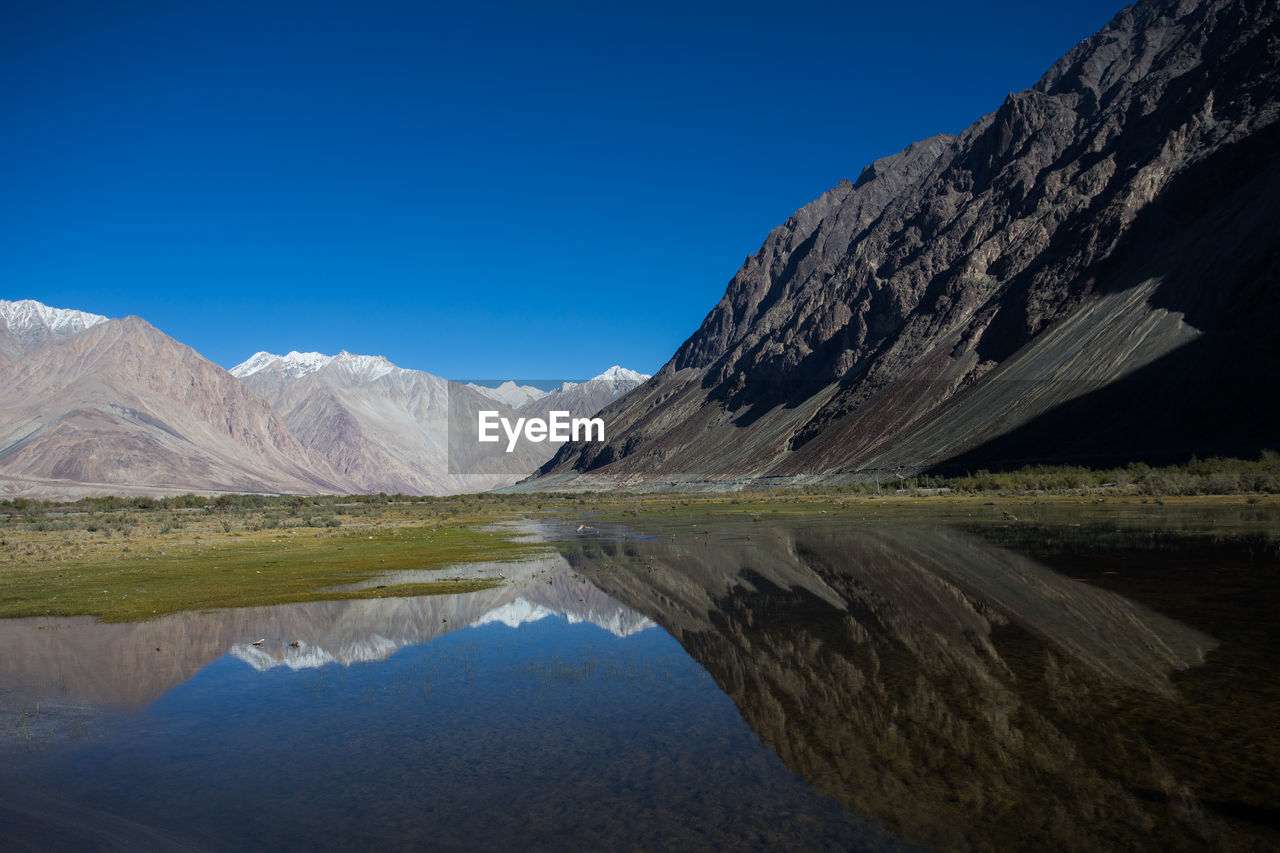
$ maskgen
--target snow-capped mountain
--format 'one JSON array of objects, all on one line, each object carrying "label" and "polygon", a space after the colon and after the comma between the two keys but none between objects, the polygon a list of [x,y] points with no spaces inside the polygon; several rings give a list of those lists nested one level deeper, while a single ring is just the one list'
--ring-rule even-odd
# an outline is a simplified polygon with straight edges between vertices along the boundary
[{"label": "snow-capped mountain", "polygon": [[511,379],[495,387],[485,386],[473,383],[467,383],[467,387],[485,396],[509,406],[517,409],[533,401],[546,396],[548,392],[530,385],[518,385]]},{"label": "snow-capped mountain", "polygon": [[54,340],[63,340],[96,325],[107,322],[107,317],[77,310],[54,308],[29,298],[15,301],[0,300],[0,321],[4,322],[0,334],[0,350],[7,350],[9,354],[14,356],[31,352]]},{"label": "snow-capped mountain", "polygon": [[533,417],[546,417],[550,411],[568,411],[572,417],[588,417],[594,415],[606,406],[649,379],[649,375],[615,365],[603,373],[583,382],[565,382],[556,391],[546,394],[519,407],[521,415]]},{"label": "snow-capped mountain", "polygon": [[296,378],[327,368],[343,372],[356,380],[371,381],[396,371],[403,371],[382,356],[355,355],[344,350],[332,356],[315,352],[301,353],[294,350],[283,356],[261,351],[229,370],[232,375],[242,379],[265,370],[275,372],[283,376]]},{"label": "snow-capped mountain", "polygon": [[295,351],[283,356],[263,351],[232,368],[230,372],[266,398],[306,447],[323,457],[334,470],[365,492],[446,494],[502,487],[527,476],[554,453],[558,444],[521,442],[516,451],[477,460],[461,456],[457,445],[449,447],[451,426],[454,437],[474,433],[479,411],[497,408],[504,417],[545,417],[550,410],[565,410],[573,416],[589,416],[648,377],[617,365],[585,383],[566,382],[556,391],[548,392],[508,380],[494,387],[452,382],[423,371],[400,368],[383,357],[342,352],[336,355]]},{"label": "snow-capped mountain", "polygon": [[591,381],[620,382],[631,382],[640,383],[651,377],[647,374],[642,374],[636,371],[621,367],[620,365],[614,365],[603,373],[595,377]]},{"label": "snow-capped mountain", "polygon": [[[604,384],[614,385],[624,383],[623,392],[648,379],[649,375],[625,368],[615,364],[603,373],[583,382],[565,381],[552,391],[546,391],[530,385],[518,385],[512,380],[508,380],[496,386],[486,386],[468,382],[467,387],[518,410],[552,395],[574,391],[596,383],[594,387],[598,388]],[[533,409],[545,409],[541,405]],[[592,414],[595,412],[583,412],[580,414]]]},{"label": "snow-capped mountain", "polygon": [[475,430],[479,410],[497,408],[515,418],[515,411],[465,386],[422,371],[398,367],[382,356],[357,355],[344,351],[336,355],[292,352],[285,357],[261,351],[232,369],[231,373],[266,398],[306,447],[323,457],[333,468],[354,483],[357,491],[371,493],[447,494],[477,491],[508,485],[528,475],[555,451],[554,445],[524,445],[516,452],[495,457],[481,475],[463,460],[450,458],[450,427],[455,437]]},{"label": "snow-capped mountain", "polygon": [[0,463],[0,489],[5,495],[55,497],[91,494],[170,494],[188,491],[331,492],[351,489],[324,461],[305,449],[263,398],[219,367],[137,317],[114,319],[25,301],[0,303],[0,361],[6,362],[0,376],[0,446],[8,449]]},{"label": "snow-capped mountain", "polygon": [[[508,381],[495,389],[471,388],[421,371],[399,368],[383,356],[292,351],[283,356],[261,350],[228,372],[136,317],[119,319],[25,300],[0,301],[0,447],[8,448],[0,463],[0,496],[57,498],[109,494],[172,494],[217,491],[312,493],[393,492],[440,495],[508,486],[531,473],[557,450],[556,444],[521,442],[514,452],[466,446],[465,438],[474,437],[479,411],[498,409],[502,417],[535,416],[502,401],[529,406],[546,399],[578,415],[588,415],[627,389],[638,374],[616,367],[587,383],[568,383],[552,394]],[[603,396],[583,399],[583,388]]]},{"label": "snow-capped mountain", "polygon": [[450,632],[496,624],[515,629],[550,617],[562,618],[570,625],[590,624],[623,639],[658,626],[651,619],[615,601],[590,582],[581,582],[563,557],[557,556],[548,559],[508,565],[509,583],[492,590],[456,596],[434,596],[430,598],[353,602],[330,605],[345,610],[346,618],[298,627],[291,642],[277,628],[263,631],[262,637],[275,633],[260,645],[243,641],[233,644],[228,653],[260,671],[282,666],[294,670],[312,669],[332,663],[344,666],[385,659],[404,646],[424,643]]}]

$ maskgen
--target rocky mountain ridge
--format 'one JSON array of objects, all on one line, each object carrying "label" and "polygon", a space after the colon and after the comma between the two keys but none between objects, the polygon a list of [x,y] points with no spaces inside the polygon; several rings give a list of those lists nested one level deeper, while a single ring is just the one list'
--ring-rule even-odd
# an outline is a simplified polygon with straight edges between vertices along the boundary
[{"label": "rocky mountain ridge", "polygon": [[517,408],[520,414],[530,417],[548,418],[551,411],[567,411],[570,417],[590,417],[648,380],[651,376],[615,365],[603,373],[583,382],[565,382],[555,390],[528,402]]},{"label": "rocky mountain ridge", "polygon": [[38,493],[76,494],[78,484],[94,493],[103,483],[124,491],[158,488],[163,490],[313,493],[350,490],[350,485],[324,462],[308,452],[263,399],[225,371],[135,316],[93,323],[69,336],[60,334],[11,363],[0,391],[0,473],[8,476],[6,484],[20,494],[25,480]]},{"label": "rocky mountain ridge", "polygon": [[[397,367],[382,356],[290,352],[283,356],[260,351],[228,372],[136,317],[117,319],[22,300],[0,302],[0,363],[7,371],[0,389],[0,495],[55,498],[110,494],[172,495],[186,492],[377,493],[443,494],[478,491],[513,483],[537,468],[556,448],[522,441],[514,453],[495,453],[478,465],[450,436],[475,436],[478,411],[495,408],[514,421],[521,414],[464,386],[424,372]],[[594,380],[542,396],[590,414],[632,387],[623,368],[614,368],[618,381]]]},{"label": "rocky mountain ridge", "polygon": [[269,370],[284,376],[295,378],[329,367],[365,380],[372,380],[403,369],[394,365],[383,356],[354,355],[344,350],[334,356],[327,356],[317,352],[301,353],[294,351],[282,356],[260,351],[245,361],[231,368],[228,372],[242,380],[256,373]]},{"label": "rocky mountain ridge", "polygon": [[957,136],[938,135],[874,163],[795,213],[742,266],[701,326],[647,385],[605,410],[608,443],[564,447],[529,488],[720,484],[768,479],[784,482],[869,477],[873,473],[1025,464],[1183,458],[1193,453],[1255,453],[1280,433],[1275,404],[1279,357],[1271,330],[1280,319],[1280,212],[1275,201],[1280,184],[1280,38],[1276,5],[1252,0],[1147,0],[1121,11],[1109,25],[1060,59],[1032,89],[1016,94]]},{"label": "rocky mountain ridge", "polygon": [[52,308],[34,300],[26,299],[14,301],[0,300],[0,323],[4,324],[0,335],[0,357],[15,357],[35,350],[53,340],[65,339],[92,326],[107,321],[107,317],[71,309]]},{"label": "rocky mountain ridge", "polygon": [[423,371],[400,368],[380,356],[353,355],[345,352],[335,356],[293,353],[285,357],[259,353],[231,371],[269,402],[303,444],[351,482],[355,491],[365,493],[445,494],[480,491],[514,483],[549,458],[551,447],[522,444],[515,453],[492,456],[483,467],[473,466],[452,447],[450,434],[474,434],[479,410],[494,409],[513,419],[518,416],[510,408],[467,387]]}]

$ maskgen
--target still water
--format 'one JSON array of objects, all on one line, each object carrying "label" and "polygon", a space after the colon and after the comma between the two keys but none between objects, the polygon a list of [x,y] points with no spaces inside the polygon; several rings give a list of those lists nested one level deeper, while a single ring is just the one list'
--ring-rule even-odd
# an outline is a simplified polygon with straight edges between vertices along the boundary
[{"label": "still water", "polygon": [[560,554],[506,571],[508,585],[468,595],[311,604],[181,615],[146,623],[107,626],[88,619],[0,621],[0,845],[6,849],[1168,849],[1268,849],[1280,844],[1280,664],[1280,560],[1273,516],[1262,510],[1071,512],[1031,510],[884,517],[873,513],[682,515],[633,529],[603,525],[579,535],[549,529]]}]

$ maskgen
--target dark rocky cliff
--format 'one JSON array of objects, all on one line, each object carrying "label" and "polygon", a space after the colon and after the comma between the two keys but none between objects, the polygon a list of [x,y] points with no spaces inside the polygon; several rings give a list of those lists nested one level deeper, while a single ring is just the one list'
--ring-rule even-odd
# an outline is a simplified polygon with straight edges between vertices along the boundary
[{"label": "dark rocky cliff", "polygon": [[867,471],[1188,456],[1193,453],[1252,453],[1280,439],[1276,399],[1280,352],[1274,332],[1280,311],[1280,6],[1259,0],[1151,1],[1130,7],[1056,63],[1040,81],[958,135],[933,137],[875,163],[798,211],[743,265],[700,328],[650,382],[606,410],[609,443],[567,447],[543,469],[543,483],[722,481],[743,478],[856,476]]}]

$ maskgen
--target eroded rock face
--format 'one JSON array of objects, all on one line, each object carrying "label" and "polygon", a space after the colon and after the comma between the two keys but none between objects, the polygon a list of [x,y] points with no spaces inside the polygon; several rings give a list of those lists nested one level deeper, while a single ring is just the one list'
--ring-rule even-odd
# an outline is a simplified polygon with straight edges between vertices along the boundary
[{"label": "eroded rock face", "polygon": [[798,211],[743,265],[703,324],[653,380],[606,410],[609,443],[566,448],[541,471],[558,481],[701,481],[801,475],[836,477],[860,470],[1042,460],[1173,457],[1194,452],[1256,452],[1279,433],[1274,393],[1280,357],[1272,330],[1280,317],[1280,127],[1279,10],[1258,0],[1158,1],[1135,4],[1056,63],[1039,82],[956,136],[937,136],[876,162]]},{"label": "eroded rock face", "polygon": [[303,446],[263,398],[216,365],[136,317],[100,321],[56,335],[46,334],[10,365],[0,392],[0,475],[35,484],[40,496],[88,494],[98,487],[133,493],[196,491],[289,492],[312,493],[352,490],[345,479]]},{"label": "eroded rock face", "polygon": [[[294,353],[284,357],[261,352],[230,371],[266,399],[307,449],[324,460],[360,493],[450,494],[481,491],[509,485],[533,472],[552,456],[556,445],[520,441],[512,453],[497,452],[481,455],[474,440],[479,411],[492,410],[514,422],[519,416],[548,418],[550,410],[568,411],[571,416],[590,416],[648,377],[628,372],[601,376],[583,383],[567,383],[559,390],[531,400],[512,382],[494,390],[450,381],[423,371],[400,368],[381,357],[341,353],[336,356]],[[521,406],[518,411],[502,400]]]},{"label": "eroded rock face", "polygon": [[451,465],[449,441],[450,430],[474,431],[477,410],[499,406],[471,389],[426,372],[396,367],[384,359],[343,353],[334,357],[323,356],[308,369],[300,370],[286,358],[247,370],[253,359],[232,369],[247,386],[262,394],[307,449],[323,459],[352,484],[352,491],[366,493],[444,494],[479,491],[509,484],[526,475],[551,454],[531,457],[528,446],[496,460],[501,466],[475,475],[462,466]]}]

